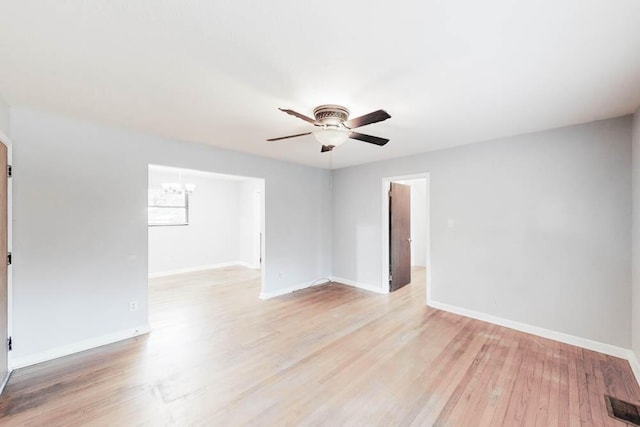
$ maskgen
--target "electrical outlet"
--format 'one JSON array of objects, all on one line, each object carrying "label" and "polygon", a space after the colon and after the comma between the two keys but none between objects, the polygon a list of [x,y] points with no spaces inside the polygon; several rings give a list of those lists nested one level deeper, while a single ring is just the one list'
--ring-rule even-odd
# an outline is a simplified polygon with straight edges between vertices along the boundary
[{"label": "electrical outlet", "polygon": [[281,270],[279,273],[279,278],[282,278],[284,274]]},{"label": "electrical outlet", "polygon": [[129,310],[130,312],[134,312],[137,311],[138,307],[138,303],[137,301],[133,301],[129,303]]}]

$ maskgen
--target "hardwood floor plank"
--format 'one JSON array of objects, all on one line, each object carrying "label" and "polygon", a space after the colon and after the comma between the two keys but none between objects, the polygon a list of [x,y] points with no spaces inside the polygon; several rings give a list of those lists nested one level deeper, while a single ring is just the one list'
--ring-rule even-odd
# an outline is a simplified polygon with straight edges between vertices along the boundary
[{"label": "hardwood floor plank", "polygon": [[568,358],[566,348],[558,343],[557,347],[558,369],[558,397],[555,403],[557,406],[557,425],[560,427],[566,427],[569,425],[570,411],[569,375]]},{"label": "hardwood floor plank", "polygon": [[572,347],[565,347],[567,354],[567,359],[569,375],[569,425],[572,427],[581,425],[580,405],[579,375],[576,362],[579,349],[571,346]]},{"label": "hardwood floor plank", "polygon": [[526,420],[525,418],[527,406],[535,404],[531,402],[530,395],[532,384],[535,380],[535,374],[534,369],[538,344],[535,337],[531,337],[524,343],[523,358],[518,368],[515,380],[515,384],[510,397],[504,419],[502,420],[502,425],[525,425]]},{"label": "hardwood floor plank", "polygon": [[558,424],[557,417],[557,393],[557,376],[556,371],[558,367],[558,361],[554,356],[558,350],[556,343],[546,343],[546,351],[541,353],[542,359],[541,358],[542,367],[541,384],[538,399],[539,402],[535,418],[535,427],[544,427]]},{"label": "hardwood floor plank", "polygon": [[[488,392],[477,404],[478,411],[483,408],[480,418],[468,419],[469,423],[477,423],[478,426],[489,426],[498,424],[497,420],[503,420],[510,393],[514,383],[515,378],[513,374],[514,367],[518,360],[520,342],[520,338],[515,332],[508,329],[501,329],[503,336],[501,342],[507,351],[502,364],[499,368],[499,361],[492,372]],[[496,422],[492,422],[495,417]]]},{"label": "hardwood floor plank", "polygon": [[[542,382],[544,378],[544,361],[546,354],[546,347],[554,345],[546,340],[535,337],[534,339],[535,345],[533,364],[530,368],[529,374],[527,377],[527,400],[529,403],[526,408],[523,419],[526,425],[534,426],[537,419],[540,415],[539,411],[544,401],[548,400],[548,396],[541,397],[541,392]],[[543,410],[549,411],[548,407]]]},{"label": "hardwood floor plank", "polygon": [[514,339],[517,344],[513,357],[507,369],[503,370],[500,382],[502,386],[494,409],[490,421],[487,425],[496,426],[501,425],[506,418],[507,411],[516,386],[517,374],[525,354],[528,340],[514,332]]},{"label": "hardwood floor plank", "polygon": [[581,422],[592,426],[594,421],[593,419],[589,398],[589,389],[588,385],[589,379],[585,364],[583,349],[576,349],[576,357],[575,361],[576,367],[576,372],[578,384],[578,393],[580,417]]}]

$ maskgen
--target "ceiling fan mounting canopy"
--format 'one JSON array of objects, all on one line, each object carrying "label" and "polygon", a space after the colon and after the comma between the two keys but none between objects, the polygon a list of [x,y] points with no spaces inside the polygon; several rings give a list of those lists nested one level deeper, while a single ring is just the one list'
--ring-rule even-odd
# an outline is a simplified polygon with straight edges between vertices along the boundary
[{"label": "ceiling fan mounting canopy", "polygon": [[348,119],[350,113],[348,109],[344,107],[339,105],[328,104],[316,107],[313,111],[314,116],[317,122],[319,122],[324,125],[340,125]]}]

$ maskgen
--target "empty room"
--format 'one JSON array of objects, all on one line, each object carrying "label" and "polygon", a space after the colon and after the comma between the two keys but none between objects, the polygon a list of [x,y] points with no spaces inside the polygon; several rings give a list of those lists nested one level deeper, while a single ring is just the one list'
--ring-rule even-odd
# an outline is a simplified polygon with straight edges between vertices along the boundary
[{"label": "empty room", "polygon": [[278,0],[268,2],[76,0],[0,0],[0,170],[0,288],[0,426],[358,425],[367,426],[640,426],[640,0],[449,1],[333,2],[326,4]]}]

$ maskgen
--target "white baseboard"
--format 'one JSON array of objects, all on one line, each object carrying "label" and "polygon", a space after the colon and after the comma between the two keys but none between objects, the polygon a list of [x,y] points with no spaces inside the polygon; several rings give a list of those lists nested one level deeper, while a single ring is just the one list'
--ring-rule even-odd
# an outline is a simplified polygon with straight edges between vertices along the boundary
[{"label": "white baseboard", "polygon": [[502,318],[484,313],[430,300],[428,305],[434,308],[471,318],[483,321],[527,333],[571,345],[617,357],[629,360],[629,354],[630,350],[620,347],[576,336],[539,327]]},{"label": "white baseboard", "polygon": [[339,283],[358,288],[372,292],[380,294],[389,294],[388,290],[384,291],[381,287],[369,284],[358,282],[352,280],[339,277],[332,276],[330,281]]},{"label": "white baseboard", "polygon": [[308,282],[298,285],[290,287],[284,289],[280,289],[268,292],[261,292],[259,297],[264,300],[280,296],[297,291],[314,286],[317,286],[329,283],[329,279],[322,279],[324,280],[319,280]]},{"label": "white baseboard", "polygon": [[244,266],[250,268],[256,268],[256,267],[242,261],[232,261],[230,262],[221,263],[215,264],[203,265],[199,266],[186,268],[167,271],[152,273],[147,276],[150,278],[155,278],[187,273],[195,272],[214,269],[223,268],[233,266]]},{"label": "white baseboard", "polygon": [[148,324],[133,329],[129,329],[108,334],[97,337],[91,338],[71,344],[58,347],[34,354],[12,358],[11,363],[11,369],[17,369],[65,356],[98,347],[145,334],[150,332],[150,328]]},{"label": "white baseboard", "polygon": [[257,265],[242,261],[238,261],[234,264],[237,265],[242,266],[251,269],[260,269],[260,265]]},{"label": "white baseboard", "polygon": [[9,369],[5,377],[0,385],[0,395],[2,395],[12,373],[12,370]]}]

